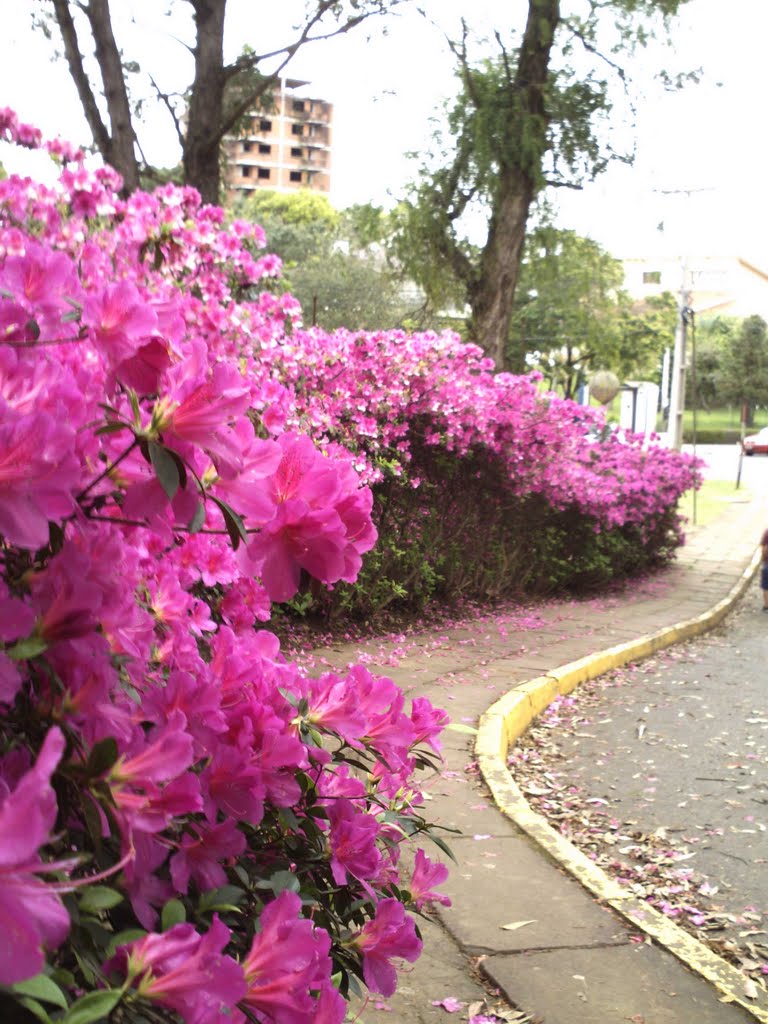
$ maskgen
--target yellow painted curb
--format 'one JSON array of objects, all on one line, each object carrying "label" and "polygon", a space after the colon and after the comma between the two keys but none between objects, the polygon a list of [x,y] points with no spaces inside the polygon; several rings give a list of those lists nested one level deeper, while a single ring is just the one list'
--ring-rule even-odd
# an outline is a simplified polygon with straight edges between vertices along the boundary
[{"label": "yellow painted curb", "polygon": [[680,960],[691,970],[716,987],[724,1002],[731,1002],[743,1008],[762,1024],[768,1024],[768,997],[761,997],[759,1006],[747,997],[744,990],[746,977],[702,943],[643,901],[636,898],[612,879],[530,807],[506,765],[508,750],[527,729],[533,720],[559,695],[565,695],[581,684],[609,671],[710,630],[720,622],[745,591],[760,564],[761,554],[759,549],[727,597],[703,614],[650,634],[559,667],[546,674],[522,683],[496,701],[481,717],[474,752],[480,772],[498,808],[547,853],[598,898]]}]

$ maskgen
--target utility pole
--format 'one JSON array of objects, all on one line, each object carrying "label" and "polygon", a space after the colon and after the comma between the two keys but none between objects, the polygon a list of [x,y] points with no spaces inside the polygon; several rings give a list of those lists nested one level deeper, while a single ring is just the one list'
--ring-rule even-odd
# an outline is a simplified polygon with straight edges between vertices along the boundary
[{"label": "utility pole", "polygon": [[685,405],[685,389],[687,346],[687,330],[691,300],[691,293],[688,286],[688,271],[687,260],[683,260],[682,279],[678,305],[678,315],[673,354],[668,431],[669,447],[679,451],[682,447],[683,437],[683,417]]},{"label": "utility pole", "polygon": [[[678,317],[672,362],[668,430],[669,447],[679,451],[682,447],[683,437],[683,417],[685,406],[685,387],[687,348],[687,328],[690,321],[692,298],[689,279],[688,257],[684,256],[682,262],[682,278],[678,306]],[[657,190],[663,195],[686,195],[690,200],[691,194],[713,190],[711,187],[699,188]]]}]

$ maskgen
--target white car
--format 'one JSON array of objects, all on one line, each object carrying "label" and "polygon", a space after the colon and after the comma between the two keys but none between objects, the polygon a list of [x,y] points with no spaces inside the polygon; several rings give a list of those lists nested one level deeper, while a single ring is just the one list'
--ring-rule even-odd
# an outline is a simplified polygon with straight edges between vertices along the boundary
[{"label": "white car", "polygon": [[754,454],[768,454],[768,427],[761,430],[756,434],[744,438],[743,445],[744,454],[750,456]]}]

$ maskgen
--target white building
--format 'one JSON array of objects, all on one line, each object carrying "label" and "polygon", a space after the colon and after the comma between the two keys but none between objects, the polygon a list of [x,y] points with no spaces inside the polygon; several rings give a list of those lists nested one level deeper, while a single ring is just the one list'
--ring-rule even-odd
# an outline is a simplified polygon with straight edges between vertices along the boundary
[{"label": "white building", "polygon": [[717,316],[742,317],[757,314],[768,320],[768,259],[759,263],[737,256],[692,256],[684,259],[667,256],[624,259],[625,289],[633,298],[644,299],[669,291],[678,296],[685,280],[691,295],[690,304],[698,316]]}]

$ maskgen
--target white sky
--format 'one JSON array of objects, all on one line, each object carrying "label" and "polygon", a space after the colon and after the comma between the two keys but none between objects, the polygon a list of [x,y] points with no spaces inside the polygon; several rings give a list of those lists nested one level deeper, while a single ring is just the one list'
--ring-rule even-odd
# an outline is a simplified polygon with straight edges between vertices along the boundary
[{"label": "white sky", "polygon": [[[673,96],[649,88],[637,111],[637,156],[634,168],[616,166],[583,192],[561,191],[561,224],[594,237],[617,255],[639,255],[658,248],[717,254],[737,252],[761,265],[767,265],[768,206],[763,199],[764,168],[768,165],[764,72],[768,30],[768,0],[692,0],[684,9],[674,38],[676,55],[661,58],[667,67],[705,67],[705,81]],[[384,204],[399,195],[417,167],[402,154],[425,146],[436,105],[453,90],[453,61],[437,28],[408,9],[400,17],[390,19],[386,37],[379,19],[342,39],[307,47],[290,66],[288,74],[311,81],[311,92],[335,103],[332,201],[339,207],[369,200]],[[5,0],[0,38],[0,106],[9,105],[44,131],[80,142],[89,138],[65,64],[51,61],[52,46],[28,27],[32,0]],[[161,17],[162,0],[113,0],[113,10],[136,17],[121,26],[126,54],[151,70],[164,88],[186,84],[191,59],[173,33],[190,40],[184,22]],[[524,0],[473,0],[471,7],[461,0],[425,0],[444,29],[455,34],[462,12],[479,34],[497,27],[506,38],[523,24]],[[302,7],[298,0],[263,3],[252,0],[231,0],[230,47],[236,52],[246,40],[260,50],[287,37],[274,20],[279,8],[280,25],[287,25],[286,11]],[[158,162],[173,163],[177,158],[169,122],[164,117],[151,122],[147,155]],[[30,168],[5,147],[0,147],[0,158],[9,170]],[[662,195],[662,190],[699,189],[691,197]],[[641,81],[645,72],[640,64],[635,75]],[[655,228],[663,220],[664,234]]]}]

